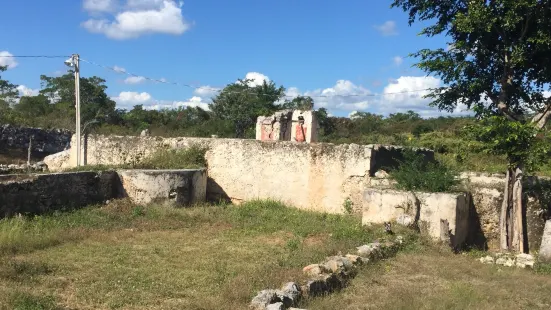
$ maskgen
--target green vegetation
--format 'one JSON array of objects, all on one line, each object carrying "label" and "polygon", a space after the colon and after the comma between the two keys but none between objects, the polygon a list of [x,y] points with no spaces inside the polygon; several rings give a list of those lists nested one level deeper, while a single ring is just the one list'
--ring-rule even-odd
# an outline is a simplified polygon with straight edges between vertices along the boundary
[{"label": "green vegetation", "polygon": [[[82,309],[224,309],[231,304],[234,309],[244,309],[258,290],[278,286],[287,281],[303,279],[302,267],[339,252],[352,253],[357,246],[385,236],[381,226],[363,227],[359,217],[349,215],[343,216],[308,212],[286,207],[279,203],[267,201],[253,201],[237,207],[226,205],[203,205],[180,209],[151,206],[137,206],[122,199],[106,205],[82,209],[71,212],[31,217],[18,217],[0,220],[0,299],[0,309],[52,309],[52,300],[59,308]],[[413,245],[417,236],[408,230],[396,228]]]},{"label": "green vegetation", "polygon": [[191,145],[190,147],[183,149],[163,149],[158,151],[141,161],[134,164],[118,165],[90,165],[66,169],[67,172],[88,171],[103,171],[121,169],[194,169],[205,168],[207,165],[205,155],[207,149],[197,145]]},{"label": "green vegetation", "polygon": [[399,161],[399,167],[390,172],[390,177],[397,182],[396,187],[403,190],[412,191],[439,192],[446,192],[451,190],[459,184],[459,173],[453,169],[438,161],[432,162],[425,158],[425,155],[417,153],[409,148],[404,153],[403,159]]},{"label": "green vegetation", "polygon": [[190,169],[197,168],[203,168],[207,166],[205,155],[207,149],[196,145],[193,145],[185,149],[171,149],[161,150],[155,153],[141,162],[136,164],[134,168],[145,169],[182,169],[186,168]]}]

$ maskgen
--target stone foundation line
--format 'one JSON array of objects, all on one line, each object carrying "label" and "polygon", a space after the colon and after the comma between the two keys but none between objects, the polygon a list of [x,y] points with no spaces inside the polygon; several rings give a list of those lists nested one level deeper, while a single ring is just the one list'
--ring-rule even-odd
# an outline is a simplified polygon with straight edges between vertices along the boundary
[{"label": "stone foundation line", "polygon": [[346,287],[350,281],[358,272],[358,268],[362,265],[390,257],[395,255],[402,245],[404,241],[402,236],[397,236],[395,242],[378,242],[378,241],[357,247],[357,255],[348,254],[344,256],[338,255],[329,257],[322,263],[309,265],[303,268],[303,272],[310,278],[305,284],[301,286],[295,282],[285,283],[281,289],[268,289],[260,291],[252,300],[249,307],[252,310],[302,310],[294,308],[302,298],[309,297],[316,297],[330,294]]}]

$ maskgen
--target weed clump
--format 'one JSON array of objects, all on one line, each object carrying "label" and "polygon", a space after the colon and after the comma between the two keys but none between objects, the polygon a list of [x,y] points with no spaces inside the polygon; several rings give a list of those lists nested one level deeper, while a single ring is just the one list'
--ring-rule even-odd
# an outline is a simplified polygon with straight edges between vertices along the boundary
[{"label": "weed clump", "polygon": [[410,191],[439,192],[446,192],[451,190],[459,184],[459,173],[454,169],[437,161],[430,161],[426,159],[424,154],[418,153],[410,149],[403,151],[403,159],[399,161],[399,168],[390,172],[390,177],[396,181],[398,189]]}]

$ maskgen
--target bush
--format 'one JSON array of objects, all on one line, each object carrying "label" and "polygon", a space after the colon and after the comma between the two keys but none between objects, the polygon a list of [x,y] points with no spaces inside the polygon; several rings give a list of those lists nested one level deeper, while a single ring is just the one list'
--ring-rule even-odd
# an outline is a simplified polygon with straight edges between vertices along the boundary
[{"label": "bush", "polygon": [[403,190],[414,191],[437,192],[445,192],[449,191],[454,187],[459,184],[458,176],[458,172],[451,168],[437,161],[428,161],[423,154],[420,154],[412,150],[406,150],[403,155],[403,159],[399,163],[398,169],[390,172],[390,177],[397,182],[397,188]]},{"label": "bush", "polygon": [[141,169],[190,169],[206,167],[206,163],[205,154],[208,149],[195,145],[193,145],[188,148],[180,150],[168,149],[158,151],[140,163],[136,164],[134,168]]}]

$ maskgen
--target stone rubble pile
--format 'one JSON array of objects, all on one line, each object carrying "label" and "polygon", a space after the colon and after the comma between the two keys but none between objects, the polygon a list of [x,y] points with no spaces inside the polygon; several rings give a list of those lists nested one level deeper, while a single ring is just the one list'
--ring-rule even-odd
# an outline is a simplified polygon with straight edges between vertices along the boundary
[{"label": "stone rubble pile", "polygon": [[328,294],[346,287],[351,279],[357,274],[359,266],[395,255],[403,243],[403,237],[398,235],[394,242],[380,242],[378,241],[357,247],[357,255],[350,254],[331,256],[326,258],[322,263],[309,265],[303,268],[303,272],[308,276],[308,280],[301,286],[294,282],[287,283],[280,289],[268,289],[260,291],[252,300],[250,304],[250,309],[255,310],[302,310],[292,307],[297,305],[301,298],[321,296]]},{"label": "stone rubble pile", "polygon": [[488,255],[479,259],[480,262],[484,264],[494,264],[503,266],[508,267],[512,267],[527,268],[525,267],[534,268],[535,260],[533,256],[529,254],[520,254],[516,255],[507,253],[497,253],[493,255]]},{"label": "stone rubble pile", "polygon": [[8,165],[4,164],[0,164],[0,174],[22,173],[31,172],[42,172],[48,170],[46,165],[43,161],[39,161],[41,162],[30,164],[32,165],[23,164],[19,165],[15,164],[10,164]]}]

